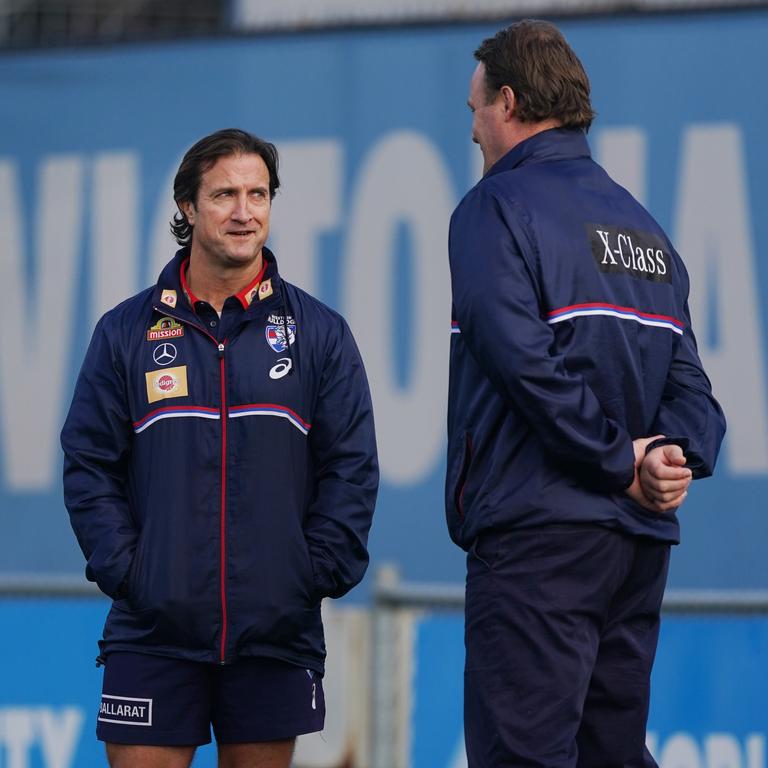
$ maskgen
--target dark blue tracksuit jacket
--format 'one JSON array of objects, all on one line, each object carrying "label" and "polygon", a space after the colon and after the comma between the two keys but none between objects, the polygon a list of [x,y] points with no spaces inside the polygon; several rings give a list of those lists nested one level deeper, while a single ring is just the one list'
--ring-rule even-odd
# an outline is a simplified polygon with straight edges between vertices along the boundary
[{"label": "dark blue tracksuit jacket", "polygon": [[481,531],[553,523],[591,522],[669,542],[679,541],[679,525],[675,514],[655,514],[635,504],[622,492],[633,481],[633,439],[661,434],[682,446],[695,479],[711,475],[726,425],[699,359],[687,305],[689,281],[682,261],[653,217],[591,159],[585,135],[580,131],[553,128],[524,141],[499,160],[461,202],[452,216],[449,241],[453,304],[450,368],[446,505],[450,533],[455,542],[467,550]]},{"label": "dark blue tracksuit jacket", "polygon": [[274,258],[265,248],[266,273],[224,338],[219,339],[190,307],[180,281],[180,267],[188,254],[183,248],[163,271],[157,285],[122,303],[103,317],[94,332],[62,434],[65,499],[77,538],[87,559],[86,575],[114,600],[101,641],[102,652],[130,650],[223,664],[241,656],[269,656],[322,672],[325,652],[320,612],[321,598],[341,596],[362,579],[368,563],[367,540],[379,480],[371,402],[363,365],[348,326],[339,315],[279,276]]}]

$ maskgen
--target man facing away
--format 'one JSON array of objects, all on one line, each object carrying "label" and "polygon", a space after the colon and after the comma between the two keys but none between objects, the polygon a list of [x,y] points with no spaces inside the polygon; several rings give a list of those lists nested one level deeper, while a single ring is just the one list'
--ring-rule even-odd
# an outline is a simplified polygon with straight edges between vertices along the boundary
[{"label": "man facing away", "polygon": [[63,431],[65,499],[78,540],[87,560],[86,575],[114,600],[99,644],[105,671],[97,729],[113,768],[187,768],[197,745],[209,742],[212,723],[222,768],[288,768],[297,734],[322,730],[325,711],[322,685],[325,651],[319,604],[324,597],[340,597],[361,580],[368,564],[367,539],[379,480],[371,403],[363,363],[343,318],[280,276],[274,255],[266,248],[272,200],[279,185],[277,150],[273,145],[240,130],[223,130],[201,139],[185,154],[175,179],[174,196],[179,209],[171,228],[181,248],[161,273],[157,285],[120,304],[97,323]]},{"label": "man facing away", "polygon": [[468,552],[466,604],[465,734],[470,768],[509,766],[655,766],[645,744],[650,674],[658,639],[660,608],[667,575],[670,545],[680,541],[676,513],[691,480],[711,475],[726,425],[698,356],[687,305],[689,280],[681,259],[653,217],[591,159],[585,134],[593,119],[587,75],[557,28],[541,21],[521,21],[501,31],[478,47],[468,103],[473,115],[473,138],[484,154],[484,176],[462,201],[452,216],[449,244],[453,303],[448,432],[447,515],[451,538]]}]

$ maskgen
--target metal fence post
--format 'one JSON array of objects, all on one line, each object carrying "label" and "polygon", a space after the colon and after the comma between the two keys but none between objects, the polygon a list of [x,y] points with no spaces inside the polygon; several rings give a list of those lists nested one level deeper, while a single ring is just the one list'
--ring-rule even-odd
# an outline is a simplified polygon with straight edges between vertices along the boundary
[{"label": "metal fence post", "polygon": [[371,693],[372,711],[371,768],[401,768],[396,763],[396,747],[395,743],[396,721],[397,642],[395,622],[395,607],[386,598],[387,594],[396,590],[399,583],[399,571],[394,565],[384,565],[377,570],[373,596],[372,633],[372,688]]}]

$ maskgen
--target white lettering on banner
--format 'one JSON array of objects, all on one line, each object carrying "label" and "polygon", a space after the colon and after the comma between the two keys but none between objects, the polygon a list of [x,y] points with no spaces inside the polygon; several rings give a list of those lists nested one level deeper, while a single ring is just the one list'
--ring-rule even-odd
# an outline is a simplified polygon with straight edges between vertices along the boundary
[{"label": "white lettering on banner", "polygon": [[[684,732],[674,733],[663,742],[660,750],[658,736],[655,732],[649,732],[646,737],[646,746],[656,759],[660,768],[767,768],[765,761],[765,736],[760,734],[751,734],[746,738],[743,754],[739,740],[733,735],[725,733],[713,733],[704,737],[702,748],[692,735]],[[455,751],[447,768],[467,768],[467,759],[463,736],[460,735]]]},{"label": "white lettering on banner", "polygon": [[93,275],[91,299],[91,320],[93,325],[107,311],[127,297],[137,292],[138,283],[137,266],[139,225],[138,218],[138,158],[136,153],[124,152],[98,155],[93,164],[91,268]]},{"label": "white lettering on banner", "polygon": [[[725,446],[730,469],[735,474],[768,473],[768,391],[761,324],[764,320],[757,291],[758,282],[750,220],[746,170],[740,130],[734,124],[689,127],[684,136],[675,240],[690,272],[691,288],[690,305],[702,360],[728,419],[728,435]],[[706,329],[711,322],[717,323],[719,339],[711,344]]]},{"label": "white lettering on banner", "polygon": [[704,748],[706,763],[709,768],[741,768],[742,762],[741,749],[739,743],[733,736],[727,734],[719,733],[710,735],[705,739]]},{"label": "white lettering on banner", "polygon": [[19,708],[7,708],[0,711],[0,743],[4,747],[5,759],[4,764],[9,768],[28,768],[28,754],[34,740],[34,729],[30,710]]},{"label": "white lettering on banner", "polygon": [[[383,478],[399,486],[422,480],[443,456],[448,345],[440,342],[439,324],[448,316],[450,289],[446,250],[447,221],[457,199],[443,159],[423,134],[396,131],[376,143],[360,169],[352,195],[343,193],[343,145],[333,140],[282,142],[285,190],[274,206],[274,238],[288,278],[317,293],[318,235],[338,227],[345,238],[340,307],[349,320],[365,357],[377,410]],[[68,393],[72,353],[79,355],[88,328],[80,328],[73,344],[74,314],[77,299],[88,298],[92,320],[140,286],[152,283],[175,249],[167,224],[175,211],[171,186],[179,159],[170,163],[164,187],[158,186],[149,236],[149,260],[139,276],[141,161],[135,150],[97,154],[92,161],[68,155],[42,157],[38,167],[34,205],[22,212],[22,192],[15,163],[0,158],[0,283],[5,287],[0,309],[0,447],[3,491],[49,491],[54,484],[58,458],[57,436]],[[735,474],[768,473],[768,410],[764,330],[751,228],[746,167],[740,131],[735,125],[693,125],[684,133],[675,235],[691,276],[691,304],[701,355],[730,421],[725,453]],[[598,155],[617,179],[642,199],[646,190],[647,140],[642,129],[605,129],[597,135]],[[397,345],[392,318],[399,286],[393,267],[393,242],[399,226],[409,227],[415,278],[409,289],[409,361],[406,384],[399,384],[394,376]],[[93,169],[87,202],[91,207],[90,253],[82,257],[93,271],[90,297],[79,297],[85,170]],[[482,155],[474,144],[467,164],[469,175],[480,174]],[[346,197],[353,201],[350,212],[341,208]]]},{"label": "white lettering on banner", "polygon": [[82,709],[75,707],[66,707],[59,709],[44,707],[27,708],[23,707],[0,708],[0,764],[5,768],[31,768],[33,752],[39,750],[43,758],[43,768],[74,768],[74,758],[85,718]]},{"label": "white lettering on banner", "polygon": [[646,197],[647,140],[645,131],[634,127],[603,129],[597,133],[595,155],[599,162],[608,172],[615,181],[623,186],[641,203],[645,205]]},{"label": "white lettering on banner", "polygon": [[723,732],[713,733],[704,736],[701,743],[691,734],[684,732],[677,732],[670,735],[663,743],[659,743],[658,735],[653,732],[648,732],[645,744],[657,760],[659,768],[767,768],[765,762],[765,736],[761,734],[749,734],[745,740],[743,751],[740,741],[735,735]]},{"label": "white lettering on banner", "polygon": [[684,733],[677,733],[668,739],[661,750],[659,761],[660,768],[703,768],[699,748],[692,736]]},{"label": "white lettering on banner", "polygon": [[765,739],[764,735],[752,734],[747,738],[746,745],[747,768],[766,768],[766,762]]},{"label": "white lettering on banner", "polygon": [[81,709],[73,707],[67,707],[58,712],[48,708],[41,708],[37,714],[37,726],[41,741],[46,768],[69,768],[73,760],[84,720],[84,714]]},{"label": "white lettering on banner", "polygon": [[339,225],[341,214],[342,147],[338,141],[279,142],[281,187],[272,207],[272,226],[270,240],[280,261],[280,269],[287,279],[312,294],[317,295],[319,265],[317,255],[318,235]]},{"label": "white lettering on banner", "polygon": [[179,211],[174,201],[173,182],[182,159],[180,155],[175,161],[170,163],[168,173],[163,184],[159,186],[154,220],[151,226],[149,242],[149,259],[141,284],[147,286],[155,284],[162,270],[180,246],[175,241],[170,231],[170,222]]},{"label": "white lettering on banner", "polygon": [[448,768],[468,768],[468,760],[465,743],[464,735],[461,734],[455,748],[452,756],[448,765]]},{"label": "white lettering on banner", "polygon": [[[446,234],[455,196],[442,159],[428,139],[413,132],[396,132],[385,137],[375,146],[361,169],[354,194],[345,252],[343,305],[365,361],[375,409],[382,476],[389,482],[400,485],[418,482],[432,469],[444,451],[445,410],[447,397],[448,345],[443,330],[450,315],[450,286],[447,255]],[[413,243],[414,285],[410,286],[412,321],[407,331],[411,336],[410,378],[407,387],[399,387],[394,378],[394,362],[398,341],[392,334],[396,297],[400,289],[393,265],[393,245],[398,225],[408,224]]]},{"label": "white lettering on banner", "polygon": [[36,246],[33,259],[31,244],[24,241],[25,221],[21,209],[19,181],[15,164],[0,160],[0,283],[3,287],[3,297],[0,303],[0,436],[7,488],[17,491],[36,491],[48,489],[53,482],[58,455],[58,435],[72,347],[73,313],[76,297],[76,275],[82,240],[83,190],[83,160],[73,156],[52,156],[41,162],[37,180],[37,206],[27,220],[34,223],[29,228]]}]

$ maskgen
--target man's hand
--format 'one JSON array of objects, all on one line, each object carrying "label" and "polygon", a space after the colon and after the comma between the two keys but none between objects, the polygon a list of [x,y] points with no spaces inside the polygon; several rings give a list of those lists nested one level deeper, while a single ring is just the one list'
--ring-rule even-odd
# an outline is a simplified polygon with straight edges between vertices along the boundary
[{"label": "man's hand", "polygon": [[653,502],[655,510],[663,512],[671,510],[681,505],[687,494],[687,490],[692,480],[692,472],[685,467],[686,459],[680,446],[671,444],[661,446],[654,449],[644,458],[638,470],[640,486],[645,497]]},{"label": "man's hand", "polygon": [[679,507],[685,499],[693,475],[685,466],[686,460],[681,448],[676,445],[665,445],[654,449],[646,457],[645,452],[648,443],[665,436],[657,435],[646,438],[641,438],[633,441],[635,457],[635,477],[632,483],[625,491],[635,502],[652,511],[665,512]]}]

